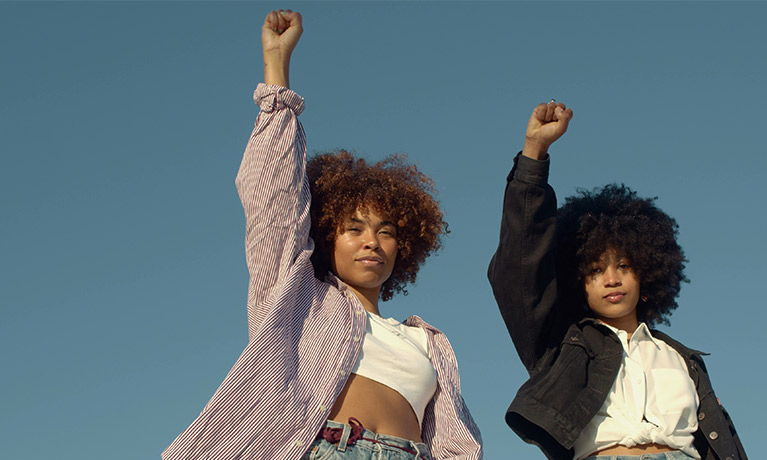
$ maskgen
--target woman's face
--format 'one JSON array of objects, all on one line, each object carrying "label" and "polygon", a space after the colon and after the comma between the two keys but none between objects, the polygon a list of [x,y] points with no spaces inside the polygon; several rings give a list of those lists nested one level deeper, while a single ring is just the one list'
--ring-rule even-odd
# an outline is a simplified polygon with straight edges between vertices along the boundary
[{"label": "woman's face", "polygon": [[620,255],[614,250],[607,250],[590,267],[589,272],[584,280],[584,285],[588,304],[599,320],[616,328],[633,331],[638,325],[636,308],[640,297],[640,283],[628,259]]},{"label": "woman's face", "polygon": [[366,295],[371,294],[377,297],[382,285],[390,276],[393,270],[398,251],[396,226],[391,222],[384,219],[376,212],[371,209],[364,214],[358,210],[344,222],[336,236],[331,263],[332,272],[354,290]]}]

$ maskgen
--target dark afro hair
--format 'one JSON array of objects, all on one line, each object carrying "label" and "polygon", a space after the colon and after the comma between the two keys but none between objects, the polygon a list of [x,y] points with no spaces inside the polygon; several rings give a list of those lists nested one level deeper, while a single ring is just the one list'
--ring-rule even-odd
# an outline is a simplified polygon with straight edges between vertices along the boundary
[{"label": "dark afro hair", "polygon": [[371,210],[397,225],[398,254],[392,274],[382,287],[380,296],[383,301],[389,300],[397,292],[407,293],[404,286],[415,281],[418,270],[427,257],[441,247],[441,237],[448,230],[438,203],[433,196],[435,192],[433,182],[413,165],[407,164],[405,155],[391,155],[379,162],[371,165],[365,159],[357,158],[347,151],[341,150],[337,152],[319,154],[307,161],[307,174],[312,194],[311,213],[311,236],[317,245],[312,257],[316,276],[321,279],[330,271],[335,239],[344,222],[359,209],[363,213]]},{"label": "dark afro hair", "polygon": [[562,298],[571,299],[576,303],[573,308],[586,306],[584,281],[590,267],[608,249],[616,251],[619,256],[628,258],[640,282],[641,296],[647,300],[641,300],[637,306],[637,318],[651,326],[661,323],[668,323],[668,317],[677,306],[676,298],[679,294],[681,282],[688,282],[684,272],[686,258],[676,239],[678,226],[675,220],[657,207],[654,202],[657,198],[646,199],[637,197],[636,193],[624,185],[611,184],[589,191],[579,189],[573,197],[568,197],[557,213],[557,264]]}]

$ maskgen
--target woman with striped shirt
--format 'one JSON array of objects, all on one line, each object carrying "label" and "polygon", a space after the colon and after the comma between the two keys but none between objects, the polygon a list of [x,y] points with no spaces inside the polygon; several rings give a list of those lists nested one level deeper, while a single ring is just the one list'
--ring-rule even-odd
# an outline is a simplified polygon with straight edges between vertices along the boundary
[{"label": "woman with striped shirt", "polygon": [[304,131],[298,119],[305,101],[289,88],[289,60],[302,32],[302,16],[290,10],[269,12],[262,29],[265,84],[259,85],[253,97],[261,109],[235,181],[246,213],[246,256],[251,278],[248,297],[249,344],[201,414],[163,453],[164,460],[197,459],[481,459],[481,436],[460,394],[457,364],[451,346],[443,334],[414,315],[403,323],[380,316],[379,300],[387,300],[413,280],[426,257],[440,247],[440,237],[446,228],[429,179],[395,155],[373,166],[343,151],[317,156],[307,163]]}]

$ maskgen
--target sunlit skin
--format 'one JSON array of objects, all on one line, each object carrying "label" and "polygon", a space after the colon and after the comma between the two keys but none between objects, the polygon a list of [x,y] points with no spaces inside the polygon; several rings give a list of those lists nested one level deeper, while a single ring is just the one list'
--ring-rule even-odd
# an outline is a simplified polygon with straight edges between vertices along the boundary
[{"label": "sunlit skin", "polygon": [[378,301],[382,285],[391,276],[397,256],[397,230],[394,224],[378,215],[375,211],[362,212],[358,210],[344,222],[335,239],[331,267],[333,273],[346,283],[361,301],[366,310],[379,315]]},{"label": "sunlit skin", "polygon": [[[343,222],[341,230],[336,236],[331,264],[332,271],[356,294],[366,310],[379,316],[378,301],[382,285],[391,275],[397,256],[397,241],[396,226],[372,210],[363,213],[359,210]],[[351,417],[355,417],[368,429],[383,434],[391,435],[420,442],[420,427],[416,416],[407,400],[396,391],[382,384],[359,375],[351,374],[342,392],[331,411],[329,418],[344,423]]]},{"label": "sunlit skin", "polygon": [[[397,256],[396,227],[383,219],[375,212],[361,213],[357,212],[347,220],[336,238],[334,254],[332,258],[332,271],[343,281],[360,300],[365,309],[379,315],[378,301],[382,285],[391,275]],[[420,427],[416,416],[407,400],[394,390],[364,377],[351,374],[329,416],[331,420],[346,423],[350,417],[356,418],[368,429],[376,432],[421,442]],[[302,17],[299,13],[289,10],[276,10],[268,14],[262,27],[262,37],[264,68],[264,82],[269,85],[277,85],[289,88],[289,76],[290,58],[303,32]]]},{"label": "sunlit skin", "polygon": [[640,296],[640,283],[628,259],[619,255],[613,250],[608,250],[600,256],[599,260],[592,263],[584,280],[584,286],[588,305],[599,320],[613,327],[626,331],[630,337],[638,326],[638,322],[636,309]]},{"label": "sunlit skin", "polygon": [[[640,283],[628,260],[618,257],[615,250],[608,250],[592,266],[593,271],[583,280],[589,306],[600,321],[627,332],[629,339],[638,326],[636,309],[640,296]],[[548,159],[548,148],[566,132],[573,113],[572,109],[552,100],[551,102],[539,104],[534,110],[528,123],[522,155],[540,161]],[[618,445],[590,454],[592,455],[639,455],[674,451],[669,446],[654,444],[647,444],[628,447]]]}]

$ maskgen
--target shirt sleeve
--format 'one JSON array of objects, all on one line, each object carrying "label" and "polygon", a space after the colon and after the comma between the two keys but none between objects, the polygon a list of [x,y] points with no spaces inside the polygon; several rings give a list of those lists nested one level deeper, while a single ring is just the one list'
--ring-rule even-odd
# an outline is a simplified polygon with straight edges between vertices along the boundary
[{"label": "shirt sleeve", "polygon": [[252,340],[272,305],[270,301],[285,278],[298,253],[312,244],[309,238],[310,219],[309,214],[310,194],[305,172],[306,141],[303,128],[297,117],[304,109],[304,100],[291,90],[280,86],[259,84],[254,94],[254,100],[261,109],[248,143],[235,182],[246,216],[246,236],[245,241],[246,259],[250,277],[247,302],[248,310],[249,336]]},{"label": "shirt sleeve", "polygon": [[548,183],[549,160],[539,161],[520,155],[514,159],[514,166],[508,177],[504,198],[499,243],[488,269],[488,277],[503,318],[522,362],[529,371],[533,371],[553,342],[549,340],[556,331],[552,322],[556,315],[557,291],[555,257],[556,197],[554,191]]}]

